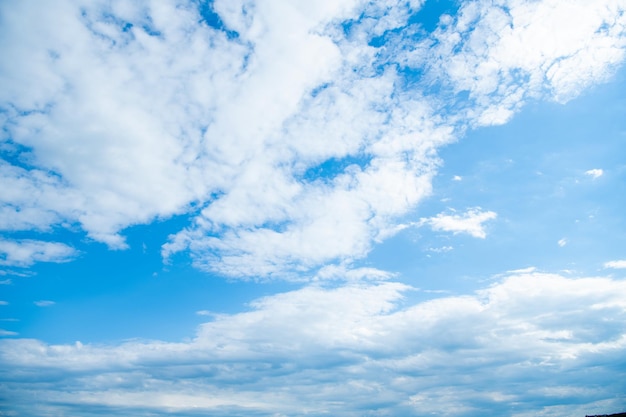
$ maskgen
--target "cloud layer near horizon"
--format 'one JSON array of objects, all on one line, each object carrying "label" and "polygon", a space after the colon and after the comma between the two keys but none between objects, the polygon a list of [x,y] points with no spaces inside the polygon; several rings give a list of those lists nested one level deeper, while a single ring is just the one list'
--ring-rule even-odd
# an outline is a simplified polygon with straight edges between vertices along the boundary
[{"label": "cloud layer near horizon", "polygon": [[243,415],[422,415],[427,414],[463,416],[485,415],[534,416],[575,415],[622,407],[625,402],[626,281],[606,278],[573,278],[536,272],[515,272],[472,294],[443,297],[421,302],[410,301],[420,290],[395,282],[360,282],[337,288],[312,286],[255,300],[246,313],[216,315],[213,320],[200,326],[194,339],[182,342],[130,341],[117,345],[49,345],[32,339],[0,341],[2,380],[11,381],[4,391],[4,405],[17,412],[28,409],[41,415],[76,414],[87,416],[115,413],[123,415]]},{"label": "cloud layer near horizon", "polygon": [[[0,229],[9,232],[81,228],[91,238],[115,248],[125,248],[124,228],[184,213],[195,214],[189,225],[162,244],[164,258],[188,250],[198,268],[233,276],[287,276],[336,262],[348,262],[366,255],[374,243],[390,236],[428,194],[438,165],[437,148],[458,139],[467,128],[504,123],[531,98],[567,101],[592,84],[606,80],[623,60],[625,20],[623,1],[464,1],[455,17],[443,16],[438,27],[429,33],[410,19],[420,10],[421,2],[384,1],[373,4],[360,1],[285,2],[268,0],[254,2],[214,1],[210,15],[194,2],[155,1],[127,2],[58,1],[53,5],[32,0],[0,5],[2,51],[0,113],[3,129],[0,202]],[[484,230],[475,228],[472,234],[483,238]],[[24,265],[43,259],[32,258],[20,261]]]}]

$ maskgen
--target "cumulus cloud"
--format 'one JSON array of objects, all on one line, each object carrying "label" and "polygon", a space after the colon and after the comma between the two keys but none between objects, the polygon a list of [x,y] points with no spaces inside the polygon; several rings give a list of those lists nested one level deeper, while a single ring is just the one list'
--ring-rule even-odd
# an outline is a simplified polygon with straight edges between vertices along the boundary
[{"label": "cumulus cloud", "polygon": [[418,290],[395,281],[355,283],[337,288],[316,285],[255,300],[248,312],[214,315],[213,320],[200,326],[194,339],[184,342],[132,341],[117,345],[50,345],[32,339],[13,339],[0,342],[5,394],[13,397],[12,410],[54,414],[80,412],[87,416],[108,410],[131,410],[155,415],[205,413],[225,415],[295,415],[303,413],[348,416],[374,410],[384,415],[422,415],[427,412],[442,415],[475,416],[483,414],[518,415],[534,412],[540,415],[575,415],[581,410],[593,412],[623,404],[624,355],[626,348],[626,282],[607,278],[568,278],[554,274],[524,272],[507,276],[492,285],[473,293],[408,303],[405,295]]},{"label": "cumulus cloud", "polygon": [[25,240],[10,240],[0,239],[0,265],[9,266],[18,266],[22,267],[29,266],[36,262],[53,262],[58,263],[67,262],[75,258],[79,254],[75,249],[65,244],[57,242],[51,242],[23,239]]},{"label": "cumulus cloud", "polygon": [[436,231],[440,231],[451,232],[455,234],[461,233],[465,233],[477,238],[485,239],[486,233],[483,223],[487,221],[497,218],[497,213],[490,211],[484,211],[480,208],[472,208],[461,214],[446,214],[442,213],[430,218],[421,220],[419,224],[426,224]]},{"label": "cumulus cloud", "polygon": [[545,97],[565,102],[587,86],[606,79],[623,59],[625,17],[620,0],[584,1],[470,1],[462,4],[457,17],[444,16],[435,31],[427,33],[410,18],[422,5],[422,1],[370,3],[355,0],[288,3],[268,0],[251,3],[216,0],[206,7],[214,10],[211,18],[194,1],[59,1],[52,5],[29,0],[0,5],[0,37],[4,59],[0,65],[0,121],[3,125],[0,202],[0,229],[9,231],[40,230],[78,225],[93,239],[119,249],[127,247],[122,232],[128,226],[183,213],[193,213],[190,224],[163,244],[163,257],[187,250],[199,268],[234,276],[293,276],[333,262],[348,262],[366,255],[374,243],[395,233],[399,218],[410,214],[428,194],[439,163],[436,149],[459,138],[468,127],[506,122],[528,98]]}]

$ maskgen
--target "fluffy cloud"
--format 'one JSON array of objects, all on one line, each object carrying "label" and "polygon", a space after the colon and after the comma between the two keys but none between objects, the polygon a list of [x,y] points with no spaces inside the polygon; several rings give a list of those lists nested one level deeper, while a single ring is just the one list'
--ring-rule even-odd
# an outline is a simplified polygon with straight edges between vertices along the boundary
[{"label": "fluffy cloud", "polygon": [[78,252],[73,248],[63,243],[32,240],[8,240],[0,239],[0,265],[7,266],[20,266],[22,267],[31,265],[36,262],[68,262],[77,256]]},{"label": "fluffy cloud", "polygon": [[497,213],[490,211],[484,211],[479,208],[473,208],[462,214],[447,214],[441,213],[431,218],[421,220],[419,224],[426,224],[436,231],[440,231],[453,232],[454,234],[463,233],[467,233],[474,237],[483,239],[487,236],[483,224],[485,222],[497,218]]},{"label": "fluffy cloud", "polygon": [[623,402],[624,355],[626,347],[626,283],[608,278],[567,278],[557,275],[533,272],[510,275],[489,287],[467,295],[447,296],[417,303],[408,302],[410,294],[418,290],[396,282],[355,283],[335,289],[317,285],[253,301],[248,312],[214,316],[212,321],[201,325],[194,339],[186,342],[131,341],[120,345],[51,345],[27,339],[4,340],[0,344],[5,396],[13,399],[10,409],[47,414],[80,412],[87,416],[110,410],[156,415],[206,413],[225,415],[290,415],[306,413],[313,415],[421,415],[425,413],[468,416],[491,414],[522,416],[532,411],[541,415],[574,415],[618,408]]},{"label": "fluffy cloud", "polygon": [[3,125],[0,179],[9,186],[0,189],[0,229],[9,232],[79,226],[93,239],[115,248],[127,247],[121,232],[128,226],[184,213],[191,215],[189,225],[163,242],[163,257],[187,250],[199,268],[233,276],[270,276],[291,277],[333,263],[347,263],[368,254],[373,244],[397,232],[399,219],[410,215],[428,194],[439,163],[436,149],[459,138],[467,128],[506,122],[529,98],[546,97],[562,102],[578,94],[584,87],[606,79],[623,59],[625,14],[620,0],[584,1],[471,1],[463,3],[456,18],[444,16],[435,31],[428,33],[410,19],[423,2],[384,1],[375,4],[354,0],[286,3],[272,0],[253,2],[217,0],[202,7],[191,1],[59,1],[52,5],[30,0],[0,5],[0,40],[4,58],[0,64],[0,121]]},{"label": "fluffy cloud", "polygon": [[602,176],[604,173],[602,169],[593,169],[585,171],[587,172],[584,173],[594,179],[596,179]]}]

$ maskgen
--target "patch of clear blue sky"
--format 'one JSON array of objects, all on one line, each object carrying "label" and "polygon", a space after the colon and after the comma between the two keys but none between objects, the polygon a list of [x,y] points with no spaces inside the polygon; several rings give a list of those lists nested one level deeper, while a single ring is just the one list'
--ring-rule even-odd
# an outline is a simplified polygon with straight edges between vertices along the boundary
[{"label": "patch of clear blue sky", "polygon": [[320,164],[308,168],[298,179],[309,182],[318,181],[331,181],[339,175],[343,174],[351,166],[355,166],[361,169],[365,169],[371,160],[371,157],[362,154],[360,155],[350,155],[340,158],[332,158],[325,161]]},{"label": "patch of clear blue sky", "polygon": [[219,15],[214,8],[214,0],[197,0],[196,3],[201,17],[204,23],[213,28],[221,31],[225,32],[229,39],[234,39],[239,37],[239,33],[228,28],[226,26]]},{"label": "patch of clear blue sky", "polygon": [[[0,318],[18,318],[17,322],[0,322],[0,328],[18,332],[20,337],[40,339],[50,343],[70,343],[77,340],[84,342],[104,342],[135,338],[148,338],[173,341],[192,336],[198,323],[209,321],[211,317],[195,315],[196,311],[207,310],[217,313],[234,313],[245,309],[248,302],[258,297],[292,289],[294,285],[283,282],[276,282],[260,285],[251,281],[229,280],[200,271],[192,267],[189,258],[178,257],[173,265],[164,265],[160,254],[161,246],[170,234],[178,231],[188,225],[188,216],[178,216],[169,220],[130,228],[124,231],[130,250],[110,251],[102,244],[87,241],[82,233],[58,229],[52,236],[30,233],[21,233],[10,237],[27,238],[46,238],[66,242],[82,252],[76,260],[64,264],[38,263],[29,268],[33,275],[29,277],[9,276],[14,284],[2,286],[2,299],[9,301],[10,305],[0,306]],[[33,303],[39,300],[55,301],[54,306],[38,307]]]},{"label": "patch of clear blue sky", "polygon": [[[439,151],[444,163],[433,183],[434,192],[407,220],[433,216],[451,208],[462,214],[469,206],[497,212],[498,218],[485,224],[489,235],[484,240],[448,232],[434,232],[425,227],[408,229],[375,248],[366,261],[368,265],[399,272],[402,279],[420,288],[463,293],[482,287],[491,276],[510,270],[533,266],[546,271],[571,270],[580,275],[595,275],[601,272],[603,262],[626,258],[626,225],[622,211],[626,204],[626,118],[626,71],[621,71],[612,82],[594,87],[580,97],[564,105],[546,102],[531,102],[508,123],[502,126],[482,128],[469,132],[463,139]],[[604,169],[604,175],[594,180],[584,172],[591,169]],[[453,247],[450,251],[436,252],[430,249]],[[568,243],[561,248],[557,242],[564,238]],[[453,180],[455,174],[463,178],[460,182]]]},{"label": "patch of clear blue sky", "polygon": [[422,28],[428,32],[432,32],[437,26],[441,16],[445,14],[452,15],[457,11],[460,5],[458,0],[427,0],[417,12],[413,14],[409,20],[409,24],[419,24]]}]

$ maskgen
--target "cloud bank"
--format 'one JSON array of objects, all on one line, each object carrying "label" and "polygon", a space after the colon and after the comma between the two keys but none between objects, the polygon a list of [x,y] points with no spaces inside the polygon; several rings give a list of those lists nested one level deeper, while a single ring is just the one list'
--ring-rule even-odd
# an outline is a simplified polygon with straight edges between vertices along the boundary
[{"label": "cloud bank", "polygon": [[4,387],[4,408],[18,413],[27,409],[42,415],[79,413],[85,416],[115,413],[125,415],[283,415],[434,415],[477,416],[487,414],[515,416],[583,415],[624,406],[626,335],[626,281],[606,278],[567,278],[554,274],[526,272],[512,274],[473,294],[448,296],[421,302],[409,302],[410,295],[420,290],[395,282],[356,283],[337,288],[316,285],[255,300],[246,313],[215,315],[213,320],[200,326],[195,337],[186,342],[131,341],[116,345],[50,345],[34,340],[1,340],[0,357],[3,380],[12,382]]}]

